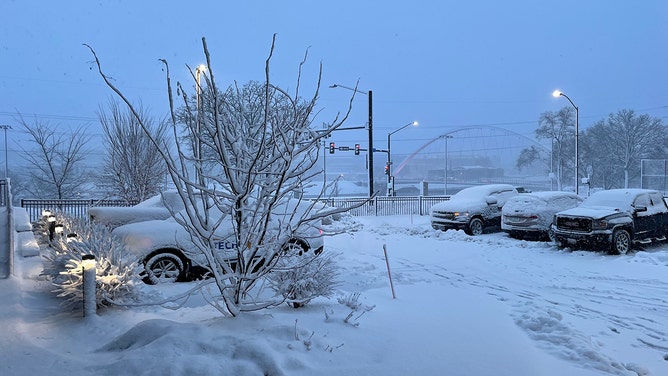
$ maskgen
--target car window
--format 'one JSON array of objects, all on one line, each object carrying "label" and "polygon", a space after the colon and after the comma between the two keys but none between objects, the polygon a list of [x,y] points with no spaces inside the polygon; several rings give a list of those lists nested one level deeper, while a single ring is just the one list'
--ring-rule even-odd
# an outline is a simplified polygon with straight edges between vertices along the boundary
[{"label": "car window", "polygon": [[651,193],[650,195],[650,199],[652,203],[652,207],[653,206],[665,207],[663,206],[665,205],[663,196],[659,193],[658,192],[656,193]]},{"label": "car window", "polygon": [[513,189],[507,189],[509,190],[505,190],[494,192],[493,195],[497,200],[497,204],[499,207],[503,206],[508,199],[516,195],[516,191]]},{"label": "car window", "polygon": [[635,207],[643,206],[648,208],[651,206],[651,202],[648,194],[641,194],[634,200],[633,205]]}]

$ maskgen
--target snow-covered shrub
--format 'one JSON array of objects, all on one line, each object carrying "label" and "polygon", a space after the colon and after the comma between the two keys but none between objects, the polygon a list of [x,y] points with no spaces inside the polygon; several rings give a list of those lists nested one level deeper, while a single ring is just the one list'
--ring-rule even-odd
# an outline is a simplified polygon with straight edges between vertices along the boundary
[{"label": "snow-covered shrub", "polygon": [[278,295],[282,295],[288,305],[295,308],[301,307],[309,303],[312,299],[320,296],[325,297],[331,297],[339,283],[337,279],[340,269],[333,258],[339,255],[331,252],[319,255],[307,254],[286,256],[280,259],[268,277],[271,287]]},{"label": "snow-covered shrub", "polygon": [[60,297],[64,298],[68,306],[77,307],[82,303],[83,293],[83,271],[81,263],[83,255],[90,254],[95,255],[96,265],[96,302],[98,307],[120,303],[125,303],[136,300],[137,270],[136,261],[125,257],[125,249],[122,243],[112,235],[108,228],[102,225],[64,216],[62,222],[66,229],[65,233],[76,234],[76,237],[58,236],[51,242],[42,255],[44,268],[42,274],[47,276],[55,287],[54,291]]},{"label": "snow-covered shrub", "polygon": [[[359,292],[355,292],[350,294],[346,297],[340,297],[337,299],[339,303],[351,309],[351,311],[344,320],[345,323],[348,323],[356,327],[359,325],[359,318],[366,313],[374,309],[375,305],[371,306],[364,304],[359,301],[360,294]],[[357,316],[354,315],[359,312]]]}]

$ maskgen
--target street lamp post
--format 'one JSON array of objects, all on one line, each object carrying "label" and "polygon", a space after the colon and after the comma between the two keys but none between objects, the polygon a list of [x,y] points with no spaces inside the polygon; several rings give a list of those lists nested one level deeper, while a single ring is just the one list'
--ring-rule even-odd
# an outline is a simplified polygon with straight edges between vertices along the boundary
[{"label": "street lamp post", "polygon": [[202,72],[206,71],[206,65],[200,64],[196,69],[196,91],[197,121],[196,125],[195,146],[194,157],[195,155],[195,167],[196,177],[199,184],[204,185],[202,175],[202,163],[201,156],[202,152],[201,133],[201,120],[202,114],[201,107],[201,94],[202,90],[200,77]]},{"label": "street lamp post", "polygon": [[448,196],[447,195],[447,179],[448,159],[448,139],[450,139],[454,137],[450,135],[444,135],[445,145],[445,156],[444,177],[444,195]]},{"label": "street lamp post", "polygon": [[569,97],[565,94],[559,90],[555,90],[552,94],[554,98],[555,97],[563,96],[567,99],[576,111],[575,136],[575,193],[579,195],[579,183],[578,179],[579,163],[579,151],[578,147],[579,129],[579,109]]},{"label": "street lamp post", "polygon": [[4,129],[4,137],[5,157],[5,161],[4,178],[7,179],[8,177],[8,156],[7,135],[7,130],[12,128],[8,125],[0,125],[0,129]]},{"label": "street lamp post", "polygon": [[409,126],[418,126],[418,121],[413,121],[389,133],[387,137],[387,163],[386,161],[387,167],[387,196],[395,196],[394,187],[394,183],[391,168],[392,163],[391,156],[391,135],[400,131],[404,129]]},{"label": "street lamp post", "polygon": [[343,85],[334,84],[329,86],[331,88],[335,88],[339,87],[359,93],[364,94],[368,96],[368,160],[369,168],[368,166],[369,186],[369,197],[372,197],[374,193],[374,179],[373,172],[374,168],[373,157],[374,150],[373,145],[373,99],[372,90],[367,91],[369,92],[359,90],[355,88],[348,87]]}]

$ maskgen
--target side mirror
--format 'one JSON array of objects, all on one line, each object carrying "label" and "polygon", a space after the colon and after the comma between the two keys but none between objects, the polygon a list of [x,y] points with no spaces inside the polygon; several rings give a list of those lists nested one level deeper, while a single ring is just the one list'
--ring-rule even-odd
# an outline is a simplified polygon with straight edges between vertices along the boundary
[{"label": "side mirror", "polygon": [[488,196],[486,199],[486,203],[489,205],[493,205],[497,204],[497,200],[496,198],[492,196]]},{"label": "side mirror", "polygon": [[638,212],[645,212],[647,211],[647,207],[646,206],[642,206],[638,205],[640,206],[635,206],[635,211]]}]

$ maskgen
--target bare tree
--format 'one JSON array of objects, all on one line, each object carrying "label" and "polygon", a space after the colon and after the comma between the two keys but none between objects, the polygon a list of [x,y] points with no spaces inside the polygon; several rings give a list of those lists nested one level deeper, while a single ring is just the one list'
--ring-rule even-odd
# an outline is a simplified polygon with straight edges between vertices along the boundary
[{"label": "bare tree", "polygon": [[623,186],[628,189],[630,180],[639,176],[640,168],[640,160],[644,158],[665,158],[666,129],[661,120],[645,114],[637,116],[633,110],[624,109],[609,115],[607,121],[601,120],[588,129],[584,136],[586,164],[592,167],[594,173],[595,181],[607,188]]},{"label": "bare tree", "polygon": [[[570,107],[564,107],[556,113],[549,111],[541,114],[539,120],[539,125],[535,132],[537,139],[543,139],[550,140],[552,153],[547,162],[550,168],[550,172],[554,172],[557,183],[557,190],[562,190],[562,182],[568,179],[568,175],[574,165],[574,135],[575,115],[574,110]],[[521,151],[520,156],[516,164],[519,169],[543,158],[538,150],[532,147]]]},{"label": "bare tree", "polygon": [[31,137],[31,142],[37,146],[37,150],[24,150],[23,156],[30,166],[30,174],[33,184],[30,188],[30,193],[40,198],[70,198],[78,196],[90,182],[82,166],[89,153],[86,147],[91,138],[84,133],[84,127],[80,127],[69,133],[56,132],[58,128],[37,120],[31,125],[20,116],[20,123]]},{"label": "bare tree", "polygon": [[97,114],[105,134],[106,154],[104,170],[102,177],[105,183],[110,184],[111,191],[116,195],[129,202],[142,201],[160,192],[167,173],[166,165],[151,139],[155,139],[160,144],[166,144],[167,142],[169,124],[163,120],[156,125],[141,105],[137,106],[137,111],[147,129],[146,133],[133,114],[120,106],[116,101],[110,100],[108,106],[108,113],[101,109]]},{"label": "bare tree", "polygon": [[[211,303],[224,315],[236,315],[244,311],[260,309],[277,304],[276,299],[264,299],[251,291],[258,280],[266,276],[282,258],[290,255],[290,248],[284,248],[297,232],[314,225],[315,221],[331,214],[350,210],[344,209],[314,210],[315,201],[311,202],[303,211],[287,204],[293,192],[306,186],[318,172],[313,170],[319,156],[318,150],[322,140],[341,125],[352,109],[353,93],[344,116],[333,119],[330,127],[323,132],[316,132],[310,128],[320,87],[320,72],[315,90],[308,100],[303,100],[301,94],[301,69],[307,57],[301,62],[294,95],[273,85],[270,80],[270,64],[275,44],[275,35],[265,65],[265,81],[253,96],[261,110],[259,118],[249,116],[248,102],[240,100],[246,92],[235,84],[230,90],[220,91],[217,86],[206,41],[202,38],[203,49],[209,69],[204,76],[205,84],[197,90],[204,89],[211,105],[194,108],[184,87],[178,82],[176,88],[185,112],[185,124],[180,125],[175,113],[174,96],[167,62],[162,60],[165,65],[175,141],[180,126],[184,126],[191,138],[207,150],[207,163],[216,163],[216,168],[203,168],[203,158],[196,158],[177,143],[173,145],[174,151],[158,140],[152,139],[167,164],[169,173],[186,209],[172,215],[188,232],[198,248],[192,252],[198,252],[206,258],[206,265],[215,281],[219,295],[211,297]],[[231,239],[236,245],[236,257],[232,263],[215,250],[216,238],[224,226],[233,228]],[[98,71],[107,84],[126,104],[144,130],[147,129],[137,111],[102,71],[99,59],[92,48],[88,46],[94,56]],[[280,111],[274,106],[277,102],[289,104]],[[194,70],[189,68],[193,82],[197,82]],[[203,111],[207,111],[207,115],[197,116]]]}]

